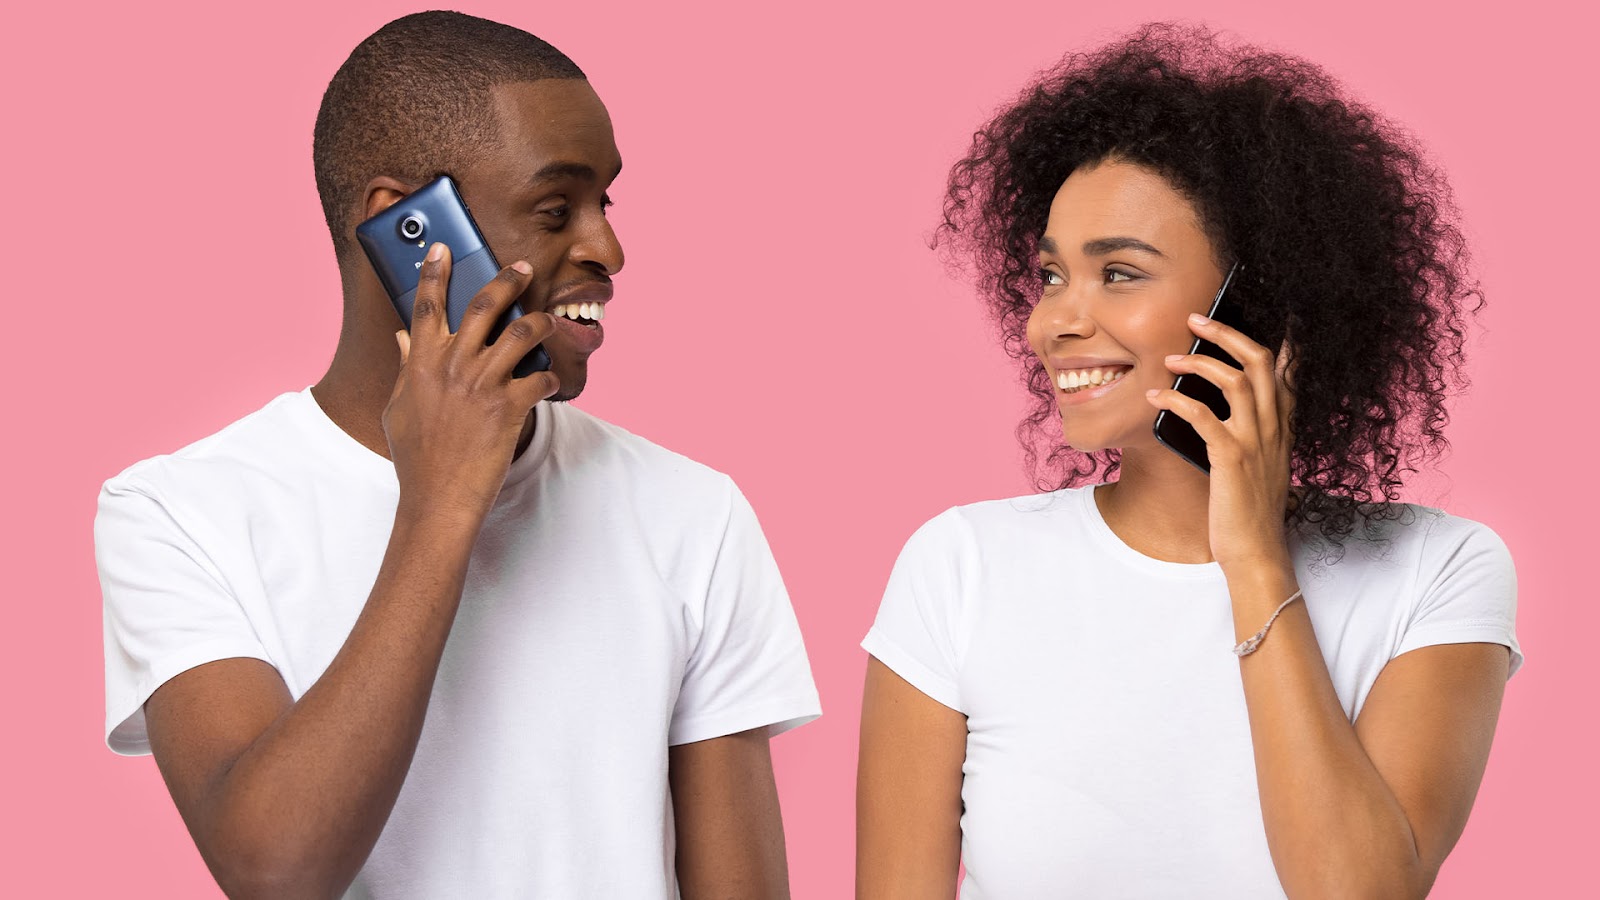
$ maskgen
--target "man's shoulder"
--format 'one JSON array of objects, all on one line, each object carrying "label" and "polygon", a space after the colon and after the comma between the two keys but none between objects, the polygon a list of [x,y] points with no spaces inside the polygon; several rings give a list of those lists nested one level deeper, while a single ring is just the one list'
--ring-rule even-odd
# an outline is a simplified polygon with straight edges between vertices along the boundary
[{"label": "man's shoulder", "polygon": [[561,464],[577,468],[592,466],[606,469],[606,477],[622,479],[647,494],[687,495],[701,497],[726,492],[734,484],[726,474],[632,432],[623,427],[565,403],[550,404],[555,420],[556,446],[554,452]]},{"label": "man's shoulder", "polygon": [[260,408],[231,423],[220,430],[174,451],[141,460],[105,482],[101,496],[129,491],[158,497],[179,493],[204,496],[219,479],[235,481],[251,472],[283,465],[294,455],[287,452],[305,410],[301,407],[310,399],[304,391],[279,395]]}]

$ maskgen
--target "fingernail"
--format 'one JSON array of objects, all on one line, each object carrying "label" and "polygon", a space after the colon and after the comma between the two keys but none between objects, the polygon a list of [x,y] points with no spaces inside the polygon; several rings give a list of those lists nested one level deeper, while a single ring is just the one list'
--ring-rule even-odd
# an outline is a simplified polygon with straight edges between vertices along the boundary
[{"label": "fingernail", "polygon": [[1175,361],[1180,360],[1184,357],[1180,354],[1173,354],[1165,357],[1165,362],[1169,363],[1169,364]]},{"label": "fingernail", "polygon": [[511,268],[523,275],[530,275],[532,272],[531,266],[527,261],[519,260],[512,264]]},{"label": "fingernail", "polygon": [[426,257],[427,261],[438,261],[443,258],[444,248],[443,243],[439,242],[435,242],[428,250]]},{"label": "fingernail", "polygon": [[1146,392],[1146,398],[1153,398],[1161,392],[1157,389],[1151,389]]},{"label": "fingernail", "polygon": [[1204,325],[1210,323],[1211,320],[1207,317],[1198,313],[1193,313],[1189,318],[1192,323],[1198,325]]}]

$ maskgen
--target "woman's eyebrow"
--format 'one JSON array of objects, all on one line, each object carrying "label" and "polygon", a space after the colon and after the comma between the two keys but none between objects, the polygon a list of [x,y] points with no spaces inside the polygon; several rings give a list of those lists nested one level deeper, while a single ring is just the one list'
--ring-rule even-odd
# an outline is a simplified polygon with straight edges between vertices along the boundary
[{"label": "woman's eyebrow", "polygon": [[[1088,256],[1102,256],[1122,250],[1131,250],[1143,252],[1159,257],[1164,257],[1163,253],[1153,246],[1139,239],[1128,237],[1109,237],[1090,240],[1082,244],[1082,252]],[[1059,245],[1052,237],[1044,236],[1039,239],[1037,245],[1039,253],[1059,255]]]},{"label": "woman's eyebrow", "polygon": [[1165,256],[1157,248],[1139,239],[1128,237],[1110,237],[1091,240],[1084,243],[1082,249],[1084,254],[1090,256],[1102,256],[1119,251],[1132,250],[1146,253],[1159,257]]}]

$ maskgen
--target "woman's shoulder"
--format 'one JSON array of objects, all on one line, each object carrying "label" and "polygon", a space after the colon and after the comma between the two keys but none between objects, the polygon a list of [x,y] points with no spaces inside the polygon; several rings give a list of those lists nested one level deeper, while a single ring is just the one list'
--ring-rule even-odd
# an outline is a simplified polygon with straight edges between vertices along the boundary
[{"label": "woman's shoulder", "polygon": [[1041,527],[1078,522],[1082,517],[1084,505],[1092,497],[1093,485],[1048,492],[977,501],[950,507],[921,525],[911,539],[915,542],[984,544],[1004,540],[1018,532],[1037,533]]},{"label": "woman's shoulder", "polygon": [[1316,555],[1341,561],[1358,560],[1401,562],[1417,565],[1445,562],[1465,552],[1504,557],[1509,563],[1509,552],[1500,536],[1487,524],[1437,508],[1411,503],[1384,503],[1367,507],[1342,545],[1334,547],[1315,535],[1306,540],[1306,547]]}]

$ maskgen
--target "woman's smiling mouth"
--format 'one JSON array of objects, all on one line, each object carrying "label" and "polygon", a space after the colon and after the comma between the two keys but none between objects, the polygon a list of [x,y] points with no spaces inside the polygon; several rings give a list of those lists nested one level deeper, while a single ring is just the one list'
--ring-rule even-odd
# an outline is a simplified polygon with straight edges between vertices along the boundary
[{"label": "woman's smiling mouth", "polygon": [[1057,388],[1062,392],[1070,394],[1079,392],[1095,387],[1101,387],[1115,383],[1131,370],[1131,366],[1117,365],[1090,368],[1063,370],[1057,372],[1055,378]]}]

